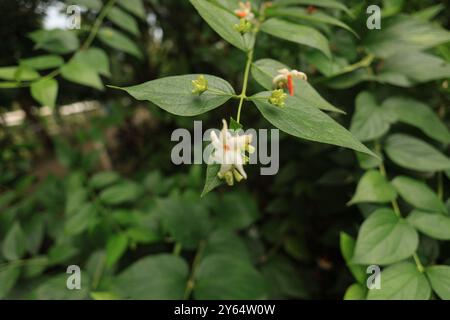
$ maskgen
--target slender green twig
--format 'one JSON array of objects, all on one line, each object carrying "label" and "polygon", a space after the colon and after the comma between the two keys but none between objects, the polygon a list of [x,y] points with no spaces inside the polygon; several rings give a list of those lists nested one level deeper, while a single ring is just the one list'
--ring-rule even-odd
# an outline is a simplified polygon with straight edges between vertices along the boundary
[{"label": "slender green twig", "polygon": [[184,300],[188,300],[190,297],[195,285],[195,278],[197,273],[198,267],[202,258],[206,243],[203,240],[199,245],[193,262],[192,267],[191,273],[186,286],[184,296]]},{"label": "slender green twig", "polygon": [[250,70],[253,60],[253,49],[248,52],[247,59],[245,70],[243,84],[242,91],[240,95],[240,100],[238,108],[237,119],[235,120],[239,123],[240,123],[241,113],[244,100],[247,98],[246,94],[248,85],[248,81],[250,72]]}]

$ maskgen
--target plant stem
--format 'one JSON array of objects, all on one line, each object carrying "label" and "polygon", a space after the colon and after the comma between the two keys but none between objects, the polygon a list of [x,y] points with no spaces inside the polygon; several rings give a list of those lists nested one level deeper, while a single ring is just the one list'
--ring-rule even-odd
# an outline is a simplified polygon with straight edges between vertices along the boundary
[{"label": "plant stem", "polygon": [[246,94],[248,85],[248,82],[251,65],[253,61],[253,55],[254,51],[253,49],[248,52],[247,59],[245,70],[243,84],[242,91],[239,97],[240,97],[240,101],[239,103],[237,117],[236,121],[240,124],[240,120],[242,108],[244,100],[245,99],[247,98]]},{"label": "plant stem", "polygon": [[[413,254],[413,258],[415,262],[417,269],[422,273],[426,270],[420,261],[420,260],[416,252]],[[399,218],[402,218],[401,212],[398,203],[396,199],[395,199],[391,201],[392,206],[395,213]],[[388,178],[386,169],[382,160],[379,166],[379,170],[382,175],[386,178]],[[375,146],[376,150],[380,155],[381,157],[381,147],[379,142],[377,141]]]},{"label": "plant stem", "polygon": [[95,21],[90,33],[88,37],[84,43],[81,48],[81,50],[85,50],[90,47],[90,46],[95,38],[104,19],[114,4],[115,4],[116,0],[109,0],[105,6],[102,9],[99,15]]},{"label": "plant stem", "polygon": [[199,244],[192,266],[192,270],[189,278],[187,283],[184,295],[184,300],[188,300],[190,297],[195,284],[195,279],[199,263],[200,263],[205,247],[205,242],[203,241]]},{"label": "plant stem", "polygon": [[182,248],[182,247],[181,243],[177,242],[174,247],[173,252],[174,255],[179,256],[181,252]]}]

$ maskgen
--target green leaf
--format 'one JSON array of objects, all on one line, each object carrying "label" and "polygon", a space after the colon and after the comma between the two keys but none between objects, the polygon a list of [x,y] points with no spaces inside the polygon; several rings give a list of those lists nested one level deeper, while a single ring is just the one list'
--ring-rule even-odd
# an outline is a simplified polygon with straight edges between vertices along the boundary
[{"label": "green leaf", "polygon": [[43,70],[55,68],[62,66],[64,62],[63,58],[57,55],[41,55],[43,56],[39,56],[20,60],[20,64],[31,68],[37,70]]},{"label": "green leaf", "polygon": [[8,260],[12,261],[17,260],[23,257],[26,252],[26,239],[19,222],[15,222],[11,227],[3,240],[2,249],[3,256]]},{"label": "green leaf", "polygon": [[357,33],[353,29],[343,22],[323,12],[319,12],[309,13],[306,9],[293,7],[287,7],[289,8],[281,7],[274,7],[267,10],[268,17],[283,17],[294,18],[299,20],[310,21],[315,22],[321,24],[328,24],[340,27],[350,32],[357,37],[359,37]]},{"label": "green leaf", "polygon": [[37,277],[41,276],[47,267],[48,265],[48,260],[49,260],[47,256],[33,256],[33,258],[29,260],[28,260],[23,269],[23,276],[28,279],[36,278]]},{"label": "green leaf", "polygon": [[218,164],[210,164],[212,165],[207,165],[206,174],[206,178],[204,187],[202,192],[201,197],[203,197],[210,192],[222,184],[224,182],[220,179],[219,179],[217,175],[220,170],[220,165]]},{"label": "green leaf", "polygon": [[444,265],[437,265],[426,268],[426,274],[430,282],[432,288],[442,300],[450,300],[450,266]]},{"label": "green leaf", "polygon": [[279,38],[297,43],[311,47],[319,50],[324,53],[327,57],[331,57],[331,53],[329,48],[329,44],[327,38],[318,31],[310,27],[295,24],[275,18],[271,18],[264,22],[261,26],[261,30],[271,35]]},{"label": "green leaf", "polygon": [[267,297],[268,291],[267,283],[263,277],[248,261],[238,260],[232,255],[217,254],[206,257],[200,264],[196,276],[196,280],[194,290],[194,295],[197,300],[216,300],[263,299]]},{"label": "green leaf", "polygon": [[84,188],[79,188],[81,189],[71,190],[67,190],[66,192],[67,194],[65,210],[65,214],[67,217],[71,216],[80,210],[83,204],[87,201],[88,197],[88,193],[87,192]]},{"label": "green leaf", "polygon": [[104,203],[108,205],[118,205],[133,202],[137,200],[141,195],[143,190],[142,190],[141,186],[133,182],[122,182],[122,183],[111,186],[101,192],[99,196],[100,200]]},{"label": "green leaf", "polygon": [[393,97],[383,101],[383,108],[384,108],[396,114],[398,121],[417,127],[430,137],[435,139],[445,144],[450,144],[450,132],[434,111],[430,107],[419,101],[406,97]]},{"label": "green leaf", "polygon": [[375,98],[371,93],[364,91],[359,94],[356,99],[356,110],[353,116],[350,130],[353,135],[361,141],[369,141],[378,139],[388,132],[391,124],[397,119],[387,110],[378,106]]},{"label": "green leaf", "polygon": [[115,234],[108,239],[106,251],[106,260],[105,264],[108,269],[118,262],[117,261],[123,256],[124,252],[125,253],[128,246],[128,239],[126,235],[122,234]]},{"label": "green leaf", "polygon": [[151,81],[138,85],[121,89],[126,91],[137,100],[146,100],[151,102],[170,113],[182,116],[195,116],[212,110],[220,106],[230,99],[235,94],[234,90],[229,83],[222,79],[214,76],[204,75],[208,83],[209,90],[206,91],[199,96],[192,93],[192,81],[196,79],[199,75],[193,74],[189,75],[168,77]]},{"label": "green leaf", "polygon": [[281,108],[275,106],[269,103],[270,92],[263,92],[251,97],[251,99],[266,119],[273,125],[279,129],[287,133],[297,137],[312,141],[330,144],[344,147],[375,156],[369,149],[362,144],[348,131],[330,117],[318,109],[309,105],[307,102],[297,97],[287,97],[285,107]]},{"label": "green leaf", "polygon": [[355,263],[368,265],[373,264],[385,265],[401,261],[413,255],[417,248],[419,240],[416,230],[404,219],[397,216],[392,209],[382,208],[377,210],[368,217],[361,226],[356,243],[353,261]]},{"label": "green leaf", "polygon": [[301,272],[296,264],[292,263],[290,260],[283,256],[278,255],[273,257],[263,265],[261,271],[269,285],[270,291],[270,299],[306,299],[311,297],[304,277],[302,277]]},{"label": "green leaf", "polygon": [[385,146],[385,151],[391,160],[398,165],[405,168],[423,172],[436,171],[441,171],[450,169],[450,159],[429,144],[418,139],[404,134],[396,134],[388,136]]},{"label": "green leaf", "polygon": [[108,55],[101,49],[94,47],[92,47],[85,50],[79,51],[75,54],[74,59],[76,61],[84,64],[88,66],[93,70],[102,75],[108,77],[111,75],[110,71],[110,67]]},{"label": "green leaf", "polygon": [[371,53],[380,58],[386,58],[395,55],[401,56],[407,59],[411,52],[418,51],[434,47],[441,43],[450,42],[450,32],[431,23],[406,15],[400,15],[383,21],[383,27],[379,30],[373,30],[367,34],[364,45]]},{"label": "green leaf", "polygon": [[31,94],[33,98],[37,101],[43,106],[47,106],[53,108],[55,107],[58,91],[58,82],[53,79],[44,77],[37,81],[31,84]]},{"label": "green leaf", "polygon": [[69,276],[68,274],[64,273],[46,280],[36,288],[33,293],[33,298],[39,300],[81,300],[87,297],[89,292],[87,275],[82,274],[81,283],[81,290],[67,290],[67,280]]},{"label": "green leaf", "polygon": [[362,266],[354,264],[352,261],[354,253],[355,244],[355,240],[349,235],[341,231],[340,236],[340,247],[342,255],[345,261],[347,266],[356,280],[361,284],[365,285],[366,280],[367,276],[365,268]]},{"label": "green leaf", "polygon": [[412,87],[413,85],[426,82],[450,77],[450,64],[442,59],[430,54],[421,52],[408,52],[407,54],[401,53],[391,56],[383,61],[383,63],[379,69],[380,73],[376,76],[372,78],[382,83],[386,83],[404,87]]},{"label": "green leaf", "polygon": [[[291,68],[275,60],[269,59],[262,59],[253,63],[251,71],[254,79],[263,87],[267,90],[273,90],[273,78],[278,75],[278,70],[286,68],[290,70]],[[294,95],[302,99],[312,106],[323,110],[341,113],[346,113],[332,105],[322,97],[320,95],[307,81],[297,79],[293,81],[296,89]]]},{"label": "green leaf", "polygon": [[228,230],[220,229],[222,230],[217,230],[208,237],[205,248],[203,252],[203,257],[218,254],[227,254],[234,255],[237,259],[242,260],[251,261],[249,252],[245,244],[239,236]]},{"label": "green leaf", "polygon": [[139,35],[139,30],[138,25],[134,18],[133,17],[122,10],[116,7],[112,7],[108,12],[107,16],[109,20],[110,20],[119,27],[126,31],[127,31],[134,35]]},{"label": "green leaf", "polygon": [[248,34],[243,35],[234,28],[235,24],[239,24],[239,20],[236,16],[229,12],[207,1],[201,0],[190,0],[191,3],[196,9],[202,17],[214,31],[218,33],[221,37],[234,46],[244,51],[248,51],[254,47],[254,38],[253,34]]},{"label": "green leaf", "polygon": [[89,184],[92,188],[98,189],[102,189],[116,182],[120,179],[120,175],[116,172],[114,171],[103,171],[105,172],[100,172],[91,177]]},{"label": "green leaf", "polygon": [[300,5],[311,5],[326,8],[337,9],[345,12],[351,16],[353,16],[351,12],[345,5],[338,1],[334,0],[278,0],[273,3],[274,6],[279,6]]},{"label": "green leaf", "polygon": [[118,275],[114,281],[116,290],[121,298],[130,299],[145,299],[149,300],[154,299],[179,300],[183,298],[188,276],[188,265],[183,259],[177,256],[165,254],[158,254],[145,257],[134,263]]},{"label": "green leaf", "polygon": [[112,48],[129,54],[139,59],[143,59],[143,55],[141,51],[136,44],[127,37],[127,36],[120,32],[108,27],[102,27],[99,31],[98,36],[101,41],[106,45]]},{"label": "green leaf", "polygon": [[260,215],[256,202],[252,196],[246,192],[240,192],[238,193],[228,193],[224,194],[221,200],[217,205],[213,207],[214,217],[214,221],[219,229],[220,228],[231,230],[243,229],[248,227],[256,221],[257,221]]},{"label": "green leaf", "polygon": [[44,218],[40,215],[35,215],[28,220],[29,221],[24,222],[24,226],[23,228],[27,243],[27,249],[30,254],[36,255],[39,251],[42,245],[44,238]]},{"label": "green leaf", "polygon": [[117,0],[118,4],[125,9],[136,16],[144,20],[146,19],[146,11],[144,6],[142,0]]},{"label": "green leaf", "polygon": [[70,216],[65,225],[64,231],[68,235],[74,236],[79,234],[87,230],[95,220],[97,213],[95,206],[91,203],[86,203],[80,207],[79,211],[75,212],[72,216]]},{"label": "green leaf", "polygon": [[411,225],[412,225],[417,229],[424,234],[436,239],[441,240],[450,240],[450,217],[446,215],[439,213],[435,213],[418,210],[414,210],[408,217],[407,219]]},{"label": "green leaf", "polygon": [[184,247],[192,249],[198,245],[200,241],[206,238],[209,231],[208,211],[200,203],[178,197],[172,197],[158,201],[157,209],[160,215],[163,226],[177,242],[181,243]]},{"label": "green leaf", "polygon": [[367,300],[428,300],[431,296],[431,289],[425,275],[418,271],[417,267],[413,264],[408,262],[403,262],[388,267],[381,272],[381,288],[369,290]]},{"label": "green leaf", "polygon": [[392,184],[396,189],[401,196],[403,198],[409,203],[415,207],[421,209],[438,212],[445,213],[447,212],[445,205],[439,198],[436,193],[432,190],[424,183],[420,181],[404,176],[400,176],[395,178],[392,182]]},{"label": "green leaf", "polygon": [[69,81],[79,84],[87,86],[100,90],[104,89],[102,81],[99,76],[97,72],[88,65],[84,63],[78,59],[74,59],[65,64],[61,69],[61,73],[62,77]]},{"label": "green leaf", "polygon": [[39,73],[28,67],[22,66],[20,67],[13,66],[9,67],[0,67],[0,79],[10,80],[17,81],[30,81],[38,79],[40,77]]},{"label": "green leaf", "polygon": [[0,268],[0,299],[5,299],[12,288],[13,288],[17,281],[20,275],[21,268],[16,265],[10,264]]},{"label": "green leaf", "polygon": [[79,41],[75,31],[67,30],[63,30],[59,29],[47,30],[42,29],[35,31],[31,32],[28,36],[35,42],[35,49],[42,49],[53,53],[62,54],[66,54],[74,51],[79,48]]},{"label": "green leaf", "polygon": [[445,5],[441,3],[440,3],[415,12],[413,14],[414,17],[421,20],[426,21],[432,20],[434,18],[443,10],[445,9]]},{"label": "green leaf", "polygon": [[366,287],[358,283],[355,283],[348,287],[344,295],[343,299],[346,300],[366,300],[367,295],[367,291],[368,291]]}]

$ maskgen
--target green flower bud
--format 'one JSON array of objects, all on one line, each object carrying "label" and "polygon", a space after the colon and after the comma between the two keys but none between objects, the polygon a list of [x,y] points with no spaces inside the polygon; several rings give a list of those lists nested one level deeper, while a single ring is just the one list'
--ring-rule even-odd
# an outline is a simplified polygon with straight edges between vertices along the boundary
[{"label": "green flower bud", "polygon": [[193,90],[192,89],[192,94],[197,94],[199,95],[206,91],[208,88],[208,82],[204,76],[205,75],[200,75],[196,80],[192,80]]},{"label": "green flower bud", "polygon": [[246,19],[240,19],[240,23],[234,25],[234,29],[242,34],[246,33],[251,31],[252,27],[252,26],[251,22]]},{"label": "green flower bud", "polygon": [[287,97],[287,94],[281,89],[277,89],[279,90],[273,90],[271,95],[269,98],[269,102],[274,105],[283,108],[285,105],[285,101]]}]

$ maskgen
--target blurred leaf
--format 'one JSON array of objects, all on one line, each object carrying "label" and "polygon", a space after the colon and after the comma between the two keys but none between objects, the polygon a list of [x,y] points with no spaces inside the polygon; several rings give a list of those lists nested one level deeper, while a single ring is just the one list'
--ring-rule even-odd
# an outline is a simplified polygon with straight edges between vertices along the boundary
[{"label": "blurred leaf", "polygon": [[318,109],[311,106],[303,100],[296,97],[289,96],[286,100],[286,104],[284,108],[279,108],[271,104],[266,100],[270,97],[270,92],[263,92],[251,97],[251,99],[266,119],[273,125],[279,129],[287,133],[300,138],[312,141],[336,145],[348,148],[371,155],[375,155],[370,150],[359,142],[353,135],[327,115]]},{"label": "blurred leaf", "polygon": [[56,265],[64,263],[66,263],[75,256],[79,253],[79,249],[73,246],[72,244],[63,242],[55,244],[51,247],[48,252],[49,262],[50,265]]},{"label": "blurred leaf", "polygon": [[11,264],[9,265],[0,267],[0,299],[5,299],[10,290],[13,288],[17,281],[20,275],[21,268],[16,265]]},{"label": "blurred leaf", "polygon": [[145,21],[146,18],[146,13],[144,5],[142,1],[143,0],[118,0],[117,3],[122,7],[131,13]]},{"label": "blurred leaf", "polygon": [[71,4],[83,6],[89,9],[100,11],[102,4],[101,0],[67,0],[68,4]]},{"label": "blurred leaf", "polygon": [[311,47],[319,50],[324,53],[327,57],[331,57],[331,53],[329,48],[329,44],[327,38],[323,36],[320,32],[310,27],[299,25],[275,18],[271,18],[263,23],[261,26],[261,30],[275,37],[290,41]]},{"label": "blurred leaf", "polygon": [[388,267],[382,271],[381,275],[382,283],[381,288],[376,290],[369,290],[367,300],[428,300],[431,295],[431,289],[426,277],[424,274],[419,272],[414,264],[407,262],[403,262]]},{"label": "blurred leaf", "polygon": [[145,257],[139,260],[120,273],[114,280],[117,292],[121,298],[132,299],[155,299],[178,300],[183,298],[188,276],[188,265],[183,259],[177,256],[165,254],[159,254]]},{"label": "blurred leaf", "polygon": [[[203,259],[199,266],[196,276],[196,280],[194,290],[194,295],[197,300],[214,300],[263,299],[268,296],[268,285],[263,277],[248,261],[236,260],[233,255],[224,254],[218,254],[209,256]],[[221,275],[219,278],[217,275]]]},{"label": "blurred leaf", "polygon": [[224,194],[220,202],[213,207],[214,215],[214,221],[217,227],[218,228],[232,230],[240,230],[248,227],[260,218],[260,213],[255,200],[251,195],[246,192],[240,192],[238,193],[228,193]]},{"label": "blurred leaf", "polygon": [[106,251],[106,266],[109,268],[116,264],[117,262],[123,255],[126,251],[128,246],[128,237],[124,234],[115,234],[108,239]]},{"label": "blurred leaf", "polygon": [[78,62],[90,67],[91,69],[104,76],[108,77],[111,75],[110,70],[109,58],[107,54],[101,49],[95,47],[91,47],[85,50],[79,51],[75,54],[73,60]]},{"label": "blurred leaf", "polygon": [[29,279],[34,278],[41,276],[47,267],[48,263],[48,258],[45,256],[36,256],[29,260],[28,260],[23,269],[24,277]]},{"label": "blurred leaf", "polygon": [[356,241],[349,235],[341,231],[340,236],[340,247],[341,253],[348,267],[352,274],[359,284],[365,285],[367,276],[365,268],[363,266],[352,263],[352,261],[354,254],[354,250]]},{"label": "blurred leaf", "polygon": [[0,67],[0,79],[10,80],[17,81],[30,81],[35,80],[40,77],[39,73],[28,67],[27,68],[14,66],[10,66],[12,67]]},{"label": "blurred leaf", "polygon": [[98,173],[91,177],[89,184],[92,188],[98,189],[102,189],[116,182],[120,179],[120,175],[117,172],[113,171],[104,171]]},{"label": "blurred leaf", "polygon": [[348,287],[344,295],[343,299],[346,300],[366,300],[367,292],[367,288],[359,283],[355,283]]},{"label": "blurred leaf", "polygon": [[193,87],[191,82],[200,76],[194,73],[193,75],[188,75],[168,77],[151,81],[131,87],[123,88],[118,88],[126,91],[137,100],[146,100],[151,102],[170,113],[182,116],[195,116],[209,111],[222,105],[232,97],[235,93],[231,85],[226,81],[217,77],[208,75],[204,75],[208,83],[208,88],[214,91],[208,90],[199,96],[192,93]]},{"label": "blurred leaf", "polygon": [[428,212],[420,210],[415,210],[411,212],[407,219],[411,225],[412,225],[416,228],[421,232],[432,238],[440,240],[450,240],[450,217],[446,215],[439,213]]},{"label": "blurred leaf", "polygon": [[[251,71],[254,79],[267,90],[273,90],[273,78],[278,75],[278,71],[285,68],[290,69],[289,67],[275,60],[269,59],[262,59],[253,63]],[[330,111],[340,113],[346,113],[327,102],[307,81],[296,79],[294,81],[295,89],[295,96],[303,100],[307,103],[312,106],[326,111]]]},{"label": "blurred leaf", "polygon": [[58,93],[58,83],[56,80],[48,78],[41,78],[41,79],[31,84],[31,94],[35,100],[43,106],[48,106],[54,109]]},{"label": "blurred leaf", "polygon": [[69,290],[67,287],[67,280],[70,274],[60,274],[62,275],[55,276],[47,280],[41,284],[34,290],[33,294],[36,299],[41,300],[81,300],[87,298],[89,291],[88,286],[87,275],[83,275],[81,278],[81,290]]},{"label": "blurred leaf", "polygon": [[[450,169],[450,159],[429,144],[418,139],[404,134],[396,134],[388,136],[385,146],[385,150],[391,160],[398,165],[405,168],[423,172],[432,171],[441,171]],[[414,158],[414,162],[410,160]]]},{"label": "blurred leaf", "polygon": [[93,300],[119,300],[120,298],[119,296],[114,293],[110,292],[90,292],[90,294]]},{"label": "blurred leaf", "polygon": [[234,26],[239,24],[239,19],[233,14],[207,1],[199,0],[190,0],[191,3],[196,9],[202,17],[214,31],[218,33],[225,40],[239,49],[246,51],[251,50],[254,44],[254,39],[253,35],[247,34],[243,35],[234,28]]},{"label": "blurred leaf", "polygon": [[130,15],[120,9],[116,7],[114,7],[109,10],[107,15],[108,19],[112,21],[115,24],[124,30],[127,31],[136,36],[139,35],[139,30],[138,25],[134,18]]},{"label": "blurred leaf", "polygon": [[199,203],[177,197],[172,197],[165,199],[159,200],[157,208],[161,218],[162,223],[164,227],[174,239],[177,242],[181,243],[184,247],[192,249],[198,245],[200,241],[206,238],[210,227],[208,219],[208,211]]},{"label": "blurred leaf", "polygon": [[108,205],[118,205],[122,204],[136,201],[142,194],[142,190],[141,186],[133,182],[124,182],[117,184],[113,185],[105,189],[100,193],[99,197],[102,202]]},{"label": "blurred leaf", "polygon": [[87,230],[92,224],[95,220],[97,213],[96,207],[91,203],[86,203],[81,206],[79,210],[69,217],[65,225],[64,231],[67,235],[74,236],[79,234]]},{"label": "blurred leaf", "polygon": [[112,48],[129,54],[139,59],[143,59],[143,55],[141,51],[136,44],[125,35],[124,34],[109,27],[102,27],[99,31],[98,36],[101,41],[106,45]]},{"label": "blurred leaf", "polygon": [[405,97],[393,97],[383,101],[383,107],[395,113],[397,117],[398,121],[417,127],[430,137],[435,139],[445,144],[450,144],[450,133],[445,125],[431,108],[419,101]]},{"label": "blurred leaf", "polygon": [[321,7],[326,8],[337,9],[345,12],[351,16],[352,16],[352,14],[350,10],[343,4],[339,1],[333,0],[276,0],[278,1],[274,2],[274,6],[279,6],[300,5],[309,5]]},{"label": "blurred leaf", "polygon": [[424,183],[408,177],[404,176],[397,176],[392,182],[392,184],[396,189],[401,196],[405,200],[416,208],[421,209],[438,212],[445,213],[447,212],[445,205],[439,198],[437,194],[432,190]]},{"label": "blurred leaf", "polygon": [[377,139],[381,137],[389,131],[391,123],[395,122],[396,118],[389,110],[378,106],[375,97],[370,92],[364,91],[359,94],[356,99],[356,110],[353,116],[350,130],[353,135],[361,141],[369,141]]},{"label": "blurred leaf", "polygon": [[76,190],[70,191],[67,192],[67,194],[65,212],[65,216],[69,217],[79,212],[82,207],[83,204],[87,201],[88,197],[88,192],[84,188]]},{"label": "blurred leaf", "polygon": [[[417,232],[406,220],[397,216],[393,210],[385,208],[377,210],[368,217],[361,226],[356,243],[354,255],[352,262],[359,264],[364,264],[368,265],[373,264],[385,265],[401,261],[413,255],[417,249],[419,240]],[[386,286],[386,279],[383,279],[383,287]]]},{"label": "blurred leaf", "polygon": [[430,282],[432,288],[442,300],[450,300],[450,266],[444,265],[436,265],[430,267],[426,269],[426,274]]},{"label": "blurred leaf", "polygon": [[19,222],[15,222],[9,230],[5,237],[3,241],[2,247],[2,251],[3,255],[6,259],[11,261],[19,259],[23,257],[26,252],[26,239]]},{"label": "blurred leaf", "polygon": [[206,243],[205,248],[203,252],[203,257],[218,254],[228,254],[232,255],[236,257],[236,259],[250,261],[250,257],[249,252],[245,244],[239,236],[230,231],[221,229],[223,230],[218,230],[211,234]]},{"label": "blurred leaf", "polygon": [[21,60],[20,59],[20,64],[31,68],[37,70],[43,70],[55,68],[62,66],[64,62],[63,58],[57,55],[40,55],[42,56],[38,56]]},{"label": "blurred leaf", "polygon": [[306,9],[294,7],[276,7],[267,9],[267,15],[270,17],[283,17],[294,18],[298,21],[310,21],[315,22],[321,24],[328,24],[340,27],[350,32],[358,38],[358,35],[353,29],[343,22],[325,13],[320,11],[312,13],[309,13]]},{"label": "blurred leaf", "polygon": [[405,15],[399,15],[383,22],[383,28],[379,30],[372,30],[368,35],[364,41],[364,46],[374,55],[381,58],[386,58],[393,55],[401,56],[408,59],[412,51],[417,51],[427,49],[446,42],[450,41],[450,32],[442,28],[435,25],[413,17]]},{"label": "blurred leaf", "polygon": [[42,49],[53,53],[62,54],[66,54],[74,51],[79,48],[79,40],[74,31],[68,30],[55,29],[49,30],[43,29],[31,32],[28,36],[35,42],[35,49]]},{"label": "blurred leaf", "polygon": [[27,242],[27,249],[31,254],[36,255],[39,251],[43,242],[45,234],[44,225],[44,216],[41,214],[36,214],[31,217],[28,221],[24,222],[24,232]]},{"label": "blurred leaf", "polygon": [[102,81],[99,76],[97,72],[88,65],[84,63],[79,59],[73,59],[61,68],[61,73],[62,77],[69,81],[79,84],[87,86],[100,90],[104,89]]},{"label": "blurred leaf", "polygon": [[397,193],[395,189],[387,179],[378,171],[374,170],[370,170],[363,175],[358,183],[355,193],[353,197],[347,204],[352,205],[356,203],[366,202],[377,203],[387,203],[397,198]]}]

